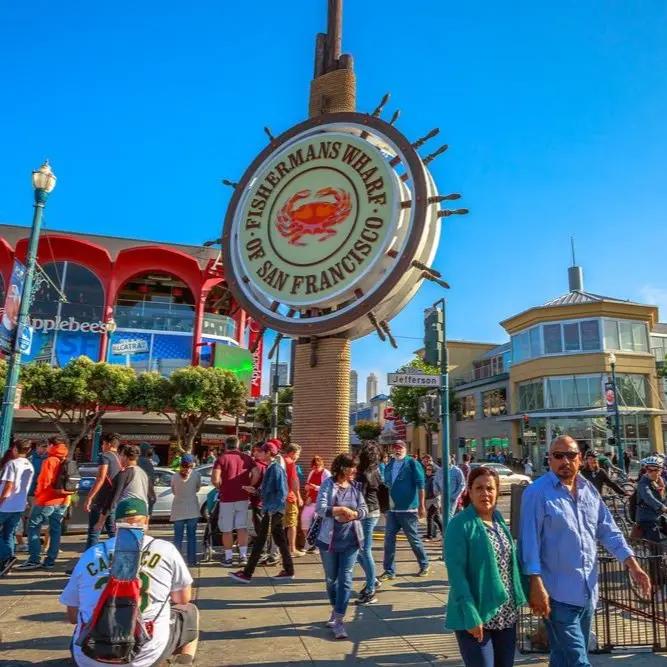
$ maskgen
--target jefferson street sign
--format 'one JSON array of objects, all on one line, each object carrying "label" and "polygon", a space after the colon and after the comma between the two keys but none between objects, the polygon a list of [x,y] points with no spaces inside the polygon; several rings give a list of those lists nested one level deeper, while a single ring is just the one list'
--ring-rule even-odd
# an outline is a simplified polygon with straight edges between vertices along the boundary
[{"label": "jefferson street sign", "polygon": [[390,386],[425,387],[424,388],[440,387],[441,383],[441,379],[439,375],[414,374],[402,373],[388,373],[387,377],[387,381]]}]

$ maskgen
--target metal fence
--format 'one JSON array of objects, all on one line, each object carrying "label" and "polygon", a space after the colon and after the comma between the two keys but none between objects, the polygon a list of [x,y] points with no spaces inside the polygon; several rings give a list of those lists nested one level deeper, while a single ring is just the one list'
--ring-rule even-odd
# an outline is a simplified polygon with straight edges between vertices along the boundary
[{"label": "metal fence", "polygon": [[[652,595],[645,599],[632,581],[623,564],[605,554],[598,558],[599,578],[599,602],[594,615],[589,650],[596,652],[609,652],[616,648],[644,647],[651,648],[655,652],[667,652],[667,554],[663,546],[641,541],[633,545],[640,566],[649,574],[652,584]],[[548,652],[548,638],[543,622],[532,614],[526,606],[521,612],[517,628],[519,650],[523,653]]]}]

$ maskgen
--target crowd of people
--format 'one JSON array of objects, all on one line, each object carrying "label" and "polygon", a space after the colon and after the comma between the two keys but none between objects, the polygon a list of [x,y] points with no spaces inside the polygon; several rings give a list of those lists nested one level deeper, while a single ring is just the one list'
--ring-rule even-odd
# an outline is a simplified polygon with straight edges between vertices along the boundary
[{"label": "crowd of people", "polygon": [[[449,496],[443,509],[444,471],[431,456],[409,457],[405,443],[397,440],[386,454],[376,443],[364,443],[357,455],[339,454],[327,468],[321,456],[312,457],[307,475],[300,469],[300,445],[271,439],[244,452],[237,437],[230,436],[213,462],[211,520],[220,537],[222,565],[235,570],[229,574],[237,583],[250,584],[259,565],[282,565],[272,580],[289,581],[295,578],[295,562],[307,552],[319,554],[324,574],[324,585],[331,609],[326,624],[336,639],[346,639],[345,615],[353,593],[353,571],[359,563],[364,582],[355,602],[360,605],[376,604],[378,589],[396,577],[396,542],[401,531],[415,556],[417,577],[428,577],[432,571],[424,542],[443,537],[443,510],[449,512],[444,547],[450,589],[445,626],[454,631],[467,667],[505,667],[513,664],[519,608],[527,602],[535,614],[544,618],[554,665],[587,665],[588,635],[597,595],[597,542],[626,566],[637,586],[648,594],[650,583],[601,497],[606,490],[625,496],[630,492],[610,476],[596,451],[582,454],[573,438],[561,435],[552,442],[547,455],[549,471],[527,487],[523,495],[517,544],[496,506],[501,486],[497,471],[464,455],[459,465],[449,465]],[[53,569],[59,551],[62,521],[73,494],[62,481],[62,469],[70,454],[66,439],[56,436],[45,442],[16,441],[0,462],[0,571]],[[155,501],[153,453],[149,446],[123,445],[118,434],[104,434],[96,478],[84,502],[89,521],[85,548],[61,597],[78,637],[100,596],[100,580],[109,573],[118,521],[147,530]],[[173,541],[145,537],[146,561],[157,568],[150,576],[160,583],[151,589],[150,604],[142,611],[152,622],[153,634],[135,665],[152,664],[156,657],[175,654],[182,665],[191,663],[196,650],[198,613],[192,602],[192,576],[188,569],[198,564],[201,477],[192,454],[183,453],[171,481]],[[663,459],[657,455],[643,459],[632,511],[644,539],[661,541],[660,522],[667,512]],[[374,533],[381,516],[385,516],[381,570],[376,565],[373,552]],[[16,535],[26,532],[28,559],[16,565]],[[81,653],[74,641],[73,650],[77,665],[101,665]],[[253,526],[254,539],[250,541],[249,524]]]}]

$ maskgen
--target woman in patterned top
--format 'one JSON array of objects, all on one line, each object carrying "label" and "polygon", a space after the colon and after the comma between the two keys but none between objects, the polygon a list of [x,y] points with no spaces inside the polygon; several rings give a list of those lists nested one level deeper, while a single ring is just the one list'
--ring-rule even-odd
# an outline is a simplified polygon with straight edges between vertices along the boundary
[{"label": "woman in patterned top", "polygon": [[481,466],[471,471],[467,481],[467,508],[450,520],[445,537],[445,553],[450,589],[447,608],[446,626],[455,631],[462,657],[466,667],[511,667],[514,663],[518,609],[526,600],[521,584],[515,545],[507,526],[496,506],[500,485],[498,474],[495,470]]}]

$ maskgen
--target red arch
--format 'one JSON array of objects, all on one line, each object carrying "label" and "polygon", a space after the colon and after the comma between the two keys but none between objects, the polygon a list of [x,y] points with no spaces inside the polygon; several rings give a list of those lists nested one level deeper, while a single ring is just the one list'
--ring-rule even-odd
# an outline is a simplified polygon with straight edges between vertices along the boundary
[{"label": "red arch", "polygon": [[202,287],[202,272],[196,258],[179,251],[160,246],[141,246],[122,250],[116,260],[111,280],[110,303],[115,304],[120,289],[129,279],[147,271],[156,270],[165,271],[174,275],[184,281],[191,291],[196,303],[200,296]]}]

